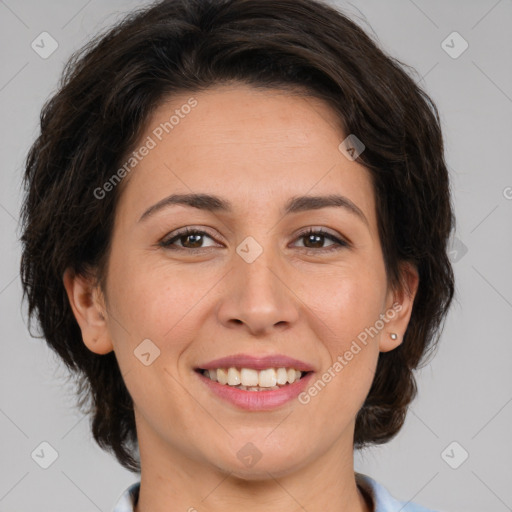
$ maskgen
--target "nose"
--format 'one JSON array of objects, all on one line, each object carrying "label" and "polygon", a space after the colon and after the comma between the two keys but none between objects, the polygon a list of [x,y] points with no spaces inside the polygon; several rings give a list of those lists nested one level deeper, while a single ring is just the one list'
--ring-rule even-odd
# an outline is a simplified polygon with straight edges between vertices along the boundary
[{"label": "nose", "polygon": [[219,321],[226,327],[244,329],[252,335],[257,337],[269,335],[277,329],[280,331],[293,325],[299,318],[300,301],[294,292],[290,277],[279,258],[272,254],[270,249],[266,249],[251,263],[235,253],[231,269],[227,277],[228,284],[224,289],[218,312]]}]

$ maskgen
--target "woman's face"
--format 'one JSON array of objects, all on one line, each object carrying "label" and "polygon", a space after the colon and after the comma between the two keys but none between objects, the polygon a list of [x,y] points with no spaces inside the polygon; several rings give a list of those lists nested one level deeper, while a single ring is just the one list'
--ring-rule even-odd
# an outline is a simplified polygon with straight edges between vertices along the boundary
[{"label": "woman's face", "polygon": [[[200,93],[178,95],[155,111],[138,146],[138,160],[126,179],[116,213],[106,288],[107,302],[103,320],[90,309],[79,319],[85,342],[92,351],[104,354],[113,349],[134,403],[141,457],[187,460],[201,468],[215,468],[253,479],[282,475],[316,461],[351,457],[355,418],[371,386],[379,352],[394,349],[401,341],[411,313],[411,298],[389,291],[377,228],[375,199],[368,171],[340,151],[339,144],[346,138],[329,106],[317,99],[239,85],[215,87]],[[299,367],[278,357],[298,360],[311,370],[306,380],[271,391],[253,391],[229,388],[206,378],[197,371],[216,359],[239,355],[278,358],[263,363],[264,368]],[[265,384],[274,382],[272,372],[257,372],[248,360],[221,365],[246,368],[241,375]],[[196,201],[196,206],[162,201],[172,195],[211,195],[218,199]],[[323,198],[337,195],[346,199],[325,207]],[[416,274],[412,271],[410,283],[415,291]],[[194,233],[176,236],[186,227]],[[101,311],[100,299],[90,307]],[[399,334],[396,342],[389,337],[392,332]],[[315,203],[297,198],[318,198]],[[354,134],[363,141],[365,134]]]}]

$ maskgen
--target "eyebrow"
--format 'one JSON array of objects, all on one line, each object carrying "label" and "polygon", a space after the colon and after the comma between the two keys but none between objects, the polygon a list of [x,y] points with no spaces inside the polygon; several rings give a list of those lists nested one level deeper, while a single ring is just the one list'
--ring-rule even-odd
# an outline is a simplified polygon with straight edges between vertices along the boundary
[{"label": "eyebrow", "polygon": [[[173,205],[182,205],[191,207],[206,211],[232,213],[233,207],[231,202],[218,196],[201,193],[192,193],[188,194],[173,194],[159,201],[147,209],[141,216],[138,222],[140,222],[156,213],[158,211]],[[284,208],[284,215],[329,207],[333,207],[342,208],[358,217],[361,220],[369,227],[369,223],[363,212],[348,198],[341,195],[332,194],[323,196],[296,196],[289,199]]]}]

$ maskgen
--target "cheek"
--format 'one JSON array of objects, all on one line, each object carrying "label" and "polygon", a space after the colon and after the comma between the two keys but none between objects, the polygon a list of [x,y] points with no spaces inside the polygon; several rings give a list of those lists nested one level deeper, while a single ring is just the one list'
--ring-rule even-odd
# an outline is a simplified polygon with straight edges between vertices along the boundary
[{"label": "cheek", "polygon": [[[168,374],[177,375],[180,371],[180,364],[204,323],[203,317],[207,312],[205,294],[218,281],[218,276],[205,274],[198,285],[197,271],[180,272],[167,262],[144,266],[144,264],[132,265],[125,261],[118,264],[110,284],[113,296],[112,305],[114,318],[110,325],[111,333],[116,353],[122,372],[130,377],[134,384],[133,394],[140,392],[145,396],[144,389],[138,391],[137,387],[152,389],[174,389],[176,382]],[[150,351],[150,360],[154,358],[154,363],[147,367],[143,366],[136,356]],[[157,373],[145,371],[148,369],[161,370]],[[169,373],[162,373],[165,366]],[[178,386],[175,391],[181,393]]]},{"label": "cheek", "polygon": [[364,271],[353,268],[340,271],[330,279],[321,280],[322,286],[316,289],[318,293],[309,293],[307,305],[314,304],[315,315],[318,319],[316,328],[323,345],[322,349],[327,352],[326,368],[318,378],[324,381],[331,390],[329,403],[335,407],[348,408],[358,407],[362,404],[372,382],[378,358],[380,330],[375,328],[383,311],[386,287],[385,276],[379,273],[376,265],[377,271],[371,272],[365,267]]},{"label": "cheek", "polygon": [[323,411],[320,416],[326,415],[332,418],[332,435],[358,413],[369,391],[374,377],[379,353],[379,334],[371,329],[379,318],[382,305],[381,296],[376,286],[362,286],[360,280],[345,281],[343,290],[335,289],[331,290],[331,300],[325,302],[325,308],[322,313],[322,322],[318,322],[317,330],[322,329],[320,350],[326,354],[322,370],[315,378],[306,392],[316,403],[315,407]]},{"label": "cheek", "polygon": [[333,349],[343,350],[344,346],[366,329],[374,325],[379,318],[385,303],[386,289],[385,274],[377,267],[373,272],[370,266],[347,266],[340,267],[328,275],[317,275],[309,282],[309,286],[301,285],[301,299],[316,316],[323,321],[325,334],[324,338]]},{"label": "cheek", "polygon": [[163,341],[166,335],[187,313],[201,298],[201,287],[194,286],[193,276],[187,279],[182,276],[172,267],[167,267],[161,264],[151,266],[134,260],[133,262],[123,261],[116,265],[110,284],[115,309],[133,338],[144,338],[153,336],[157,340]]}]

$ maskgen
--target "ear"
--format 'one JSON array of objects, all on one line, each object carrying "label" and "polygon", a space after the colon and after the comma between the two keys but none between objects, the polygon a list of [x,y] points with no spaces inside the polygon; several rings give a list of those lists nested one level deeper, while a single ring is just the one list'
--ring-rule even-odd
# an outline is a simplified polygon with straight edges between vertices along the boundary
[{"label": "ear", "polygon": [[[387,305],[385,313],[389,320],[385,325],[380,337],[379,347],[381,352],[387,352],[393,350],[401,344],[410,319],[413,307],[414,299],[416,295],[419,283],[419,275],[416,267],[411,262],[402,262],[401,267],[402,273],[407,289],[392,290],[388,291],[386,303]],[[390,337],[393,332],[397,335],[396,341]]]},{"label": "ear", "polygon": [[74,273],[70,268],[64,272],[63,281],[72,310],[81,330],[84,343],[92,352],[99,354],[107,354],[113,350],[113,345],[107,327],[107,316],[104,298],[99,286],[93,282],[92,278],[85,277]]}]

